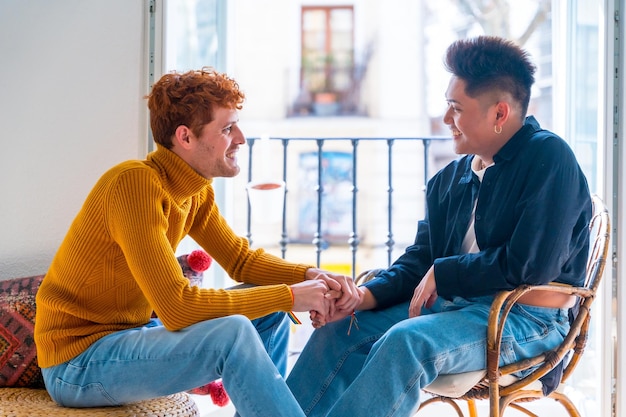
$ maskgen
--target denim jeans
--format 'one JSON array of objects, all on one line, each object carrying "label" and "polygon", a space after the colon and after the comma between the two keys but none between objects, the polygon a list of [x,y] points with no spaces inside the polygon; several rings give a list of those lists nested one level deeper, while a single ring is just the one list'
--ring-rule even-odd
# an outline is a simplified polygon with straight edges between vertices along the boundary
[{"label": "denim jeans", "polygon": [[283,377],[286,370],[289,323],[284,313],[275,313],[252,321],[243,316],[235,315],[200,322],[176,332],[169,331],[156,319],[142,327],[116,332],[99,339],[85,351],[68,362],[42,370],[47,389],[54,400],[61,405],[72,407],[89,407],[119,405],[188,390],[220,378],[239,415],[247,417],[305,416],[287,387]]},{"label": "denim jeans", "polygon": [[[384,309],[357,312],[359,330],[353,326],[348,336],[349,318],[329,324],[314,332],[288,377],[287,383],[308,417],[389,417],[412,416],[420,405],[420,390],[431,383],[438,375],[478,370],[486,367],[486,326],[492,297],[481,297],[468,300],[459,297],[449,302],[439,297],[431,309],[423,309],[421,316],[408,319],[408,302]],[[519,358],[530,357],[561,342],[569,327],[566,310],[515,305],[510,314],[502,348],[501,363],[509,363]]]}]

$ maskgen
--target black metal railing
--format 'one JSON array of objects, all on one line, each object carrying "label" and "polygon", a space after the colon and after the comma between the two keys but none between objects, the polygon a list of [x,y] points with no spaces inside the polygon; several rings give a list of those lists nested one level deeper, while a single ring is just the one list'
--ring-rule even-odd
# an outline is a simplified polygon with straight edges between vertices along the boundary
[{"label": "black metal railing", "polygon": [[[343,146],[343,154],[347,169],[342,174],[350,182],[351,202],[348,212],[351,218],[349,234],[344,233],[345,240],[338,243],[347,246],[351,253],[351,271],[353,278],[356,273],[357,256],[361,243],[359,232],[359,218],[360,206],[363,202],[358,196],[360,189],[359,179],[365,178],[359,169],[372,170],[372,165],[382,171],[382,166],[386,164],[386,218],[386,239],[380,246],[386,253],[387,266],[393,261],[393,252],[396,248],[394,224],[395,205],[397,196],[393,187],[401,181],[418,181],[420,190],[424,191],[428,180],[441,166],[455,156],[448,150],[446,155],[433,158],[430,147],[435,143],[450,140],[446,137],[356,138],[281,138],[277,137],[263,138],[254,137],[247,139],[249,155],[247,182],[254,181],[258,159],[271,167],[286,185],[284,189],[280,240],[278,244],[281,255],[284,259],[290,245],[311,245],[315,251],[316,265],[320,267],[323,252],[330,246],[329,231],[324,229],[324,200],[329,196],[326,190],[328,178],[334,174],[325,172],[330,169],[325,150],[327,146]],[[289,166],[293,167],[298,151],[289,151],[296,144],[307,147],[309,156],[317,158],[316,165],[317,172],[314,186],[316,212],[314,230],[309,240],[296,237],[289,227],[287,216],[291,202],[288,197],[291,188],[308,185],[295,184],[295,180],[289,176]],[[401,157],[405,162],[396,164],[397,153],[393,147],[399,143],[421,144],[421,150],[417,148],[402,151]],[[358,146],[376,143],[378,147],[369,154],[374,156],[361,162]],[[277,151],[268,156],[260,148],[257,156],[255,152],[258,144],[270,142],[275,149],[282,148],[282,162]],[[253,227],[252,208],[248,199],[247,226],[247,238],[253,243]],[[417,173],[421,170],[421,178],[405,178],[400,170],[411,164],[412,173]],[[305,169],[297,160],[295,164],[297,170]],[[422,214],[425,213],[425,201],[422,200]],[[387,149],[383,158],[382,149]]]}]

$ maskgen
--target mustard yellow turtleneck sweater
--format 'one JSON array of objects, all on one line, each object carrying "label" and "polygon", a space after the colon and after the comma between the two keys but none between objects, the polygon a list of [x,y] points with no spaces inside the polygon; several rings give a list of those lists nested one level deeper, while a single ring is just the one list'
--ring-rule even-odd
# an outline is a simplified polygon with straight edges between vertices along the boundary
[{"label": "mustard yellow turtleneck sweater", "polygon": [[[160,146],[143,161],[127,161],[112,168],[100,178],[77,215],[56,254],[37,294],[35,334],[39,366],[50,367],[67,361],[81,353],[96,340],[110,333],[143,325],[148,322],[152,311],[156,312],[166,328],[175,331],[200,321],[233,314],[242,314],[252,319],[277,311],[289,311],[293,304],[288,284],[303,282],[308,265],[292,264],[261,250],[251,250],[246,239],[236,235],[221,216],[215,203],[212,181],[202,177],[171,151]],[[231,290],[190,287],[175,257],[175,248],[187,233],[206,250],[235,281],[260,285],[252,288]]]}]

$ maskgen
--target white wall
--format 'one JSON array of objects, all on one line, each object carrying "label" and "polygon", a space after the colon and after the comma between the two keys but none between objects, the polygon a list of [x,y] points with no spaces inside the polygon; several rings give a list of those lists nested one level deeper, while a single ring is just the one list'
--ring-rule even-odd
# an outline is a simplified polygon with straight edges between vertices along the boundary
[{"label": "white wall", "polygon": [[109,166],[126,159],[144,157],[147,149],[147,109],[143,96],[148,92],[147,39],[148,0],[43,0],[1,0],[0,8],[0,279],[37,274],[45,272],[69,225],[95,181]]}]

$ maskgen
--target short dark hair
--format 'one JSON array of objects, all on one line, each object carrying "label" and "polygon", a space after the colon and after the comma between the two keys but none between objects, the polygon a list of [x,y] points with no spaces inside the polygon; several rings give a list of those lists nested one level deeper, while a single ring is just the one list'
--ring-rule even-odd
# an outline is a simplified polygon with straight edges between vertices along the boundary
[{"label": "short dark hair", "polygon": [[494,36],[481,36],[473,38],[457,40],[448,47],[445,57],[445,66],[448,71],[466,83],[465,93],[472,98],[484,93],[495,91],[508,92],[519,104],[523,117],[527,112],[536,66],[530,61],[529,53],[510,40]]}]

